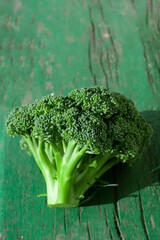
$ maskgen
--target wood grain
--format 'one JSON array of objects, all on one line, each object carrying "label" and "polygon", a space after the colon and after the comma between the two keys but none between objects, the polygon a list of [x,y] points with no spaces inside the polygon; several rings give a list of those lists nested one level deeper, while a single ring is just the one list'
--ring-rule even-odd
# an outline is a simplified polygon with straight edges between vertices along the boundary
[{"label": "wood grain", "polygon": [[[0,122],[1,126],[0,137],[0,207],[1,211],[0,218],[0,239],[5,240],[30,239],[45,240],[49,239],[62,240],[114,240],[118,239],[125,240],[160,239],[160,156],[160,67],[160,0],[132,0],[128,1],[100,0],[80,0],[38,1],[10,0],[6,1],[0,0]],[[50,209],[46,207],[46,198],[37,198],[37,195],[45,192],[45,184],[33,158],[26,155],[19,147],[19,138],[12,139],[7,136],[5,130],[5,121],[9,112],[13,107],[30,102],[35,99],[53,93],[57,95],[67,94],[71,89],[94,85],[103,86],[112,91],[121,92],[134,101],[137,108],[152,126],[154,131],[149,148],[140,160],[134,163],[132,167],[119,165],[110,170],[105,178],[118,185],[118,187],[103,189],[84,207],[68,209]]]}]

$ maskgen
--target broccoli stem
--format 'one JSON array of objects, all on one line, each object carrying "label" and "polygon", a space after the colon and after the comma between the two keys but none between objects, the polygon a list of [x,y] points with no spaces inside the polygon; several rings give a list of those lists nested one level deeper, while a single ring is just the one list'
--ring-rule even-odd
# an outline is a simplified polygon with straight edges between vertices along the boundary
[{"label": "broccoli stem", "polygon": [[[98,157],[97,162],[97,166],[96,168],[92,167],[89,167],[84,171],[83,172],[79,179],[76,183],[76,195],[81,195],[83,196],[84,194],[97,180],[98,179],[106,172],[112,167],[120,161],[119,159],[114,157],[116,155],[115,152],[113,153],[108,153],[104,155]],[[96,160],[96,157],[95,158]]]},{"label": "broccoli stem", "polygon": [[62,153],[59,148],[60,148],[61,144],[57,144],[53,142],[49,144],[51,144],[52,149],[54,156],[55,162],[52,163],[50,157],[52,157],[51,150],[44,142],[40,140],[35,140],[37,139],[27,136],[25,138],[38,166],[43,174],[46,183],[47,193],[47,205],[51,207],[64,206],[71,207],[78,206],[79,202],[79,198],[75,194],[75,181],[74,172],[76,167],[86,150],[85,148],[81,149],[76,143],[75,141],[71,140],[66,146],[66,151]]},{"label": "broccoli stem", "polygon": [[66,147],[65,145],[66,150],[64,154],[62,159],[61,166],[57,167],[57,174],[58,186],[58,190],[57,203],[59,204],[63,204],[70,205],[71,202],[72,204],[72,206],[78,206],[79,200],[79,196],[78,198],[75,194],[75,180],[74,171],[85,152],[86,150],[86,148],[82,148],[82,150],[78,144],[73,140],[71,140]]},{"label": "broccoli stem", "polygon": [[[56,171],[53,166],[49,160],[47,155],[45,151],[45,147],[44,142],[43,142],[39,140],[37,141],[36,139],[29,137],[31,136],[26,136],[25,138],[33,155],[35,160],[41,171],[44,177],[46,183],[47,193],[47,203],[50,204],[54,204],[55,202],[55,197],[57,193],[57,188],[56,175]],[[54,199],[53,197],[54,195]]]},{"label": "broccoli stem", "polygon": [[[71,207],[79,205],[80,198],[97,180],[102,174],[108,170],[119,161],[115,156],[115,152],[104,154],[106,155],[97,156],[91,160],[96,160],[98,166],[94,167],[88,167],[79,175],[79,171],[77,167],[87,153],[85,147],[81,148],[73,139],[67,143],[59,143],[53,142],[49,143],[51,147],[43,141],[34,138],[26,135],[26,141],[34,157],[36,162],[40,169],[44,177],[46,183],[47,193],[47,205],[51,207]],[[79,177],[77,181],[77,174]]]}]

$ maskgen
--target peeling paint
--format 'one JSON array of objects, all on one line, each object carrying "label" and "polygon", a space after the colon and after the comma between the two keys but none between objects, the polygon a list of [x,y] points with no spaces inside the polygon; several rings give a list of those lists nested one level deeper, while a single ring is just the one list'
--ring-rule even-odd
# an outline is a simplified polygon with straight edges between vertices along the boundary
[{"label": "peeling paint", "polygon": [[69,82],[68,85],[69,88],[74,89],[74,84],[71,82]]},{"label": "peeling paint", "polygon": [[51,76],[52,74],[52,66],[51,65],[47,65],[46,68],[46,74],[47,76]]},{"label": "peeling paint", "polygon": [[22,104],[26,104],[31,103],[32,99],[32,92],[31,91],[27,91],[25,97],[23,98],[21,102]]},{"label": "peeling paint", "polygon": [[49,82],[45,82],[45,90],[52,90],[53,88],[52,82],[50,80]]},{"label": "peeling paint", "polygon": [[45,32],[49,37],[51,34],[48,30],[44,25],[42,22],[38,22],[37,29],[38,36],[42,33],[40,32]]},{"label": "peeling paint", "polygon": [[72,56],[68,58],[69,63],[70,62],[72,61],[77,57],[74,56]]},{"label": "peeling paint", "polygon": [[12,23],[11,16],[8,16],[8,17],[4,24],[6,27],[6,28],[15,30],[16,31],[20,30],[19,29],[19,28],[13,21]]},{"label": "peeling paint", "polygon": [[34,78],[34,70],[32,70],[30,74],[30,78]]},{"label": "peeling paint", "polygon": [[53,53],[50,57],[50,62],[53,62],[54,60],[54,55]]},{"label": "peeling paint", "polygon": [[20,56],[20,60],[23,61],[25,60],[25,56]]},{"label": "peeling paint", "polygon": [[86,33],[84,32],[81,37],[80,40],[83,42],[87,41],[86,40]]},{"label": "peeling paint", "polygon": [[38,50],[38,47],[34,44],[35,38],[31,38],[29,42],[28,47],[33,50],[33,49]]},{"label": "peeling paint", "polygon": [[74,42],[75,41],[73,36],[71,35],[72,36],[67,36],[66,38],[67,42]]},{"label": "peeling paint", "polygon": [[62,66],[62,64],[61,63],[57,63],[56,66],[57,68],[61,68]]},{"label": "peeling paint", "polygon": [[11,38],[9,42],[8,48],[9,47],[11,49],[15,48],[14,47],[14,38]]},{"label": "peeling paint", "polygon": [[150,218],[151,223],[153,230],[155,228],[155,224],[154,219],[152,214]]},{"label": "peeling paint", "polygon": [[5,66],[5,62],[2,62],[1,65],[2,68],[6,67]]},{"label": "peeling paint", "polygon": [[45,59],[42,55],[39,60],[39,64],[42,70],[43,70],[44,65],[44,61]]},{"label": "peeling paint", "polygon": [[114,42],[114,43],[116,50],[120,57],[121,60],[122,58],[122,50],[120,42],[116,41],[115,39]]},{"label": "peeling paint", "polygon": [[56,240],[65,240],[66,239],[66,235],[62,234],[58,234],[56,237]]},{"label": "peeling paint", "polygon": [[4,102],[5,101],[7,100],[7,96],[8,96],[6,91],[3,98]]},{"label": "peeling paint", "polygon": [[4,56],[0,56],[0,61],[6,60],[5,59],[5,57]]},{"label": "peeling paint", "polygon": [[40,33],[44,30],[45,30],[44,24],[42,22],[38,22],[37,31],[38,35],[40,35]]},{"label": "peeling paint", "polygon": [[14,12],[15,14],[20,10],[22,9],[22,1],[20,0],[15,0],[14,5]]},{"label": "peeling paint", "polygon": [[22,62],[21,65],[22,68],[26,67],[25,66],[25,62]]}]

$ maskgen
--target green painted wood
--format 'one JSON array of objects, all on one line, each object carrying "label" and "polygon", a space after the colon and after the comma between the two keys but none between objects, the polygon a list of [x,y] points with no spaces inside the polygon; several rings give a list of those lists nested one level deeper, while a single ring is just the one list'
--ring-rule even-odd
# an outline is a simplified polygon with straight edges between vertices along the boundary
[{"label": "green painted wood", "polygon": [[[83,1],[73,0],[46,1],[0,0],[0,125],[0,182],[0,239],[7,240],[27,239],[44,240],[48,239],[65,240],[97,240],[124,239],[129,240],[160,239],[160,156],[160,76],[160,49],[159,45],[160,33],[160,0],[132,0],[128,1],[102,0]],[[133,100],[145,118],[153,127],[154,131],[149,148],[140,160],[134,163],[132,167],[118,165],[108,172],[107,178],[110,182],[117,183],[119,187],[103,189],[85,206],[79,208],[65,209],[51,209],[46,207],[45,197],[37,198],[38,194],[45,192],[45,184],[41,174],[33,158],[26,155],[19,147],[19,138],[11,139],[5,132],[5,121],[10,110],[15,106],[30,102],[35,99],[53,92],[57,95],[66,94],[74,88],[96,85],[103,86],[111,90],[121,92]]]}]

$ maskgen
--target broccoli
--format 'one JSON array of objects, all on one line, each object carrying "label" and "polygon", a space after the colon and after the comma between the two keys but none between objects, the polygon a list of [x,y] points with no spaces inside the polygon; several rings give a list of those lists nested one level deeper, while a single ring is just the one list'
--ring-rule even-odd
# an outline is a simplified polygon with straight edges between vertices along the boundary
[{"label": "broccoli", "polygon": [[89,88],[84,88],[72,90],[67,96],[46,96],[41,99],[35,100],[33,103],[20,106],[13,109],[8,117],[6,124],[7,133],[11,136],[15,134],[22,136],[20,143],[22,149],[27,149],[30,155],[32,154],[45,179],[47,192],[47,205],[50,207],[75,207],[80,205],[86,191],[97,182],[99,178],[113,166],[119,162],[131,164],[140,157],[148,145],[152,131],[151,127],[138,112],[135,107],[133,102],[120,93],[110,92],[101,87],[93,87]]}]

